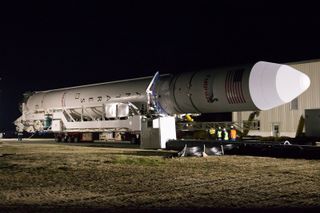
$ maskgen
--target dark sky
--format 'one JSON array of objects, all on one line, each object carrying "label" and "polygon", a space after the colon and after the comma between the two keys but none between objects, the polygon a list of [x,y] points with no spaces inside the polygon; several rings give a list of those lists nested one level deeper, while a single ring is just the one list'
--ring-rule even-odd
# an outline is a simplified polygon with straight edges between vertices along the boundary
[{"label": "dark sky", "polygon": [[258,1],[254,4],[226,1],[219,3],[214,1],[172,1],[114,1],[119,3],[87,1],[69,1],[10,1],[0,4],[0,72],[1,79],[0,108],[0,132],[14,127],[10,124],[19,116],[18,103],[25,91],[40,90],[151,75],[158,71],[162,73],[173,73],[211,68],[222,66],[251,63],[260,60],[276,62],[287,62],[320,58],[320,14],[315,5],[291,3],[283,4],[271,4],[266,1]]}]

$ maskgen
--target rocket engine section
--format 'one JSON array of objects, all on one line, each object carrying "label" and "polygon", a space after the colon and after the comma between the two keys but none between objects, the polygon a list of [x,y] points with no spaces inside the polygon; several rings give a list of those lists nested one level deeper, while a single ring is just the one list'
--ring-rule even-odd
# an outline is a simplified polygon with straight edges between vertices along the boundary
[{"label": "rocket engine section", "polygon": [[[32,132],[46,129],[50,131],[106,131],[110,129],[125,129],[131,131],[141,131],[141,120],[144,116],[149,117],[159,117],[189,113],[204,113],[261,110],[266,110],[289,102],[305,91],[311,85],[308,76],[289,66],[261,61],[252,66],[238,67],[231,67],[207,71],[182,73],[178,75],[160,75],[156,74],[153,78],[149,77],[95,84],[51,90],[35,92],[22,104],[22,116],[15,121],[17,128]],[[52,121],[52,126],[48,125],[48,119]]]}]

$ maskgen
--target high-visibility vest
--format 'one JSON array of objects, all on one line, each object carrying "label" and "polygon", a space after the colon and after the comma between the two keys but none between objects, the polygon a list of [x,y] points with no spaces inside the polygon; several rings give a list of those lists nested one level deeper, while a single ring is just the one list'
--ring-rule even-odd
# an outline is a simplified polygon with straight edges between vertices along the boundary
[{"label": "high-visibility vest", "polygon": [[210,128],[209,130],[209,134],[212,135],[216,134],[215,133],[215,129],[214,128]]},{"label": "high-visibility vest", "polygon": [[230,138],[232,139],[236,139],[236,135],[237,133],[235,129],[231,129],[230,134]]},{"label": "high-visibility vest", "polygon": [[217,131],[217,136],[218,138],[222,138],[222,131],[220,130]]},{"label": "high-visibility vest", "polygon": [[229,140],[229,136],[227,131],[224,131],[224,140]]},{"label": "high-visibility vest", "polygon": [[188,114],[185,116],[187,121],[189,122],[193,122],[194,121],[192,117]]}]

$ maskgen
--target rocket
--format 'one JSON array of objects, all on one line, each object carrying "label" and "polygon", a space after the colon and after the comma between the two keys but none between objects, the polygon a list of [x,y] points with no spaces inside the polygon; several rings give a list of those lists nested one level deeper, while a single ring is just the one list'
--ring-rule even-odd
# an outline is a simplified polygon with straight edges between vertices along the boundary
[{"label": "rocket", "polygon": [[184,113],[188,112],[201,113],[228,112],[238,111],[267,110],[281,105],[291,101],[307,90],[310,85],[310,80],[308,76],[301,72],[287,65],[273,63],[261,61],[252,66],[228,68],[198,72],[193,72],[183,73],[171,79],[161,87],[159,94],[162,95],[159,99],[160,105],[163,106],[165,111],[171,113]]},{"label": "rocket", "polygon": [[[164,114],[169,115],[189,113],[208,113],[242,111],[261,110],[267,110],[289,102],[308,89],[310,82],[309,77],[303,73],[287,65],[260,61],[253,65],[240,67],[231,67],[195,72],[188,72],[175,75],[156,75],[153,77],[147,77],[65,88],[34,92],[23,104],[23,111],[24,119],[31,119],[36,120],[39,114],[49,114],[58,110],[67,109],[73,119],[79,119],[83,117],[87,117],[93,120],[102,116],[109,118],[115,117],[115,111],[119,112],[117,117],[125,117],[134,112],[143,114],[149,110],[156,114]],[[116,103],[117,108],[113,107]]]}]

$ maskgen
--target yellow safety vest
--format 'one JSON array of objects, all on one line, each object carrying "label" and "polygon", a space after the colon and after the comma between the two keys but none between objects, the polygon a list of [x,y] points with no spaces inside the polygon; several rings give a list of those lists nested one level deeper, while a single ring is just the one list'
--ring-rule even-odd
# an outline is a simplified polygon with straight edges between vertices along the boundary
[{"label": "yellow safety vest", "polygon": [[225,131],[224,134],[224,140],[229,140],[229,136],[227,131]]},{"label": "yellow safety vest", "polygon": [[187,121],[189,122],[193,122],[194,121],[192,117],[188,114],[185,116]]},{"label": "yellow safety vest", "polygon": [[217,136],[218,138],[222,138],[222,131],[220,130],[217,131]]},{"label": "yellow safety vest", "polygon": [[214,128],[210,128],[209,130],[209,134],[212,135],[216,134],[215,133],[215,129]]}]

